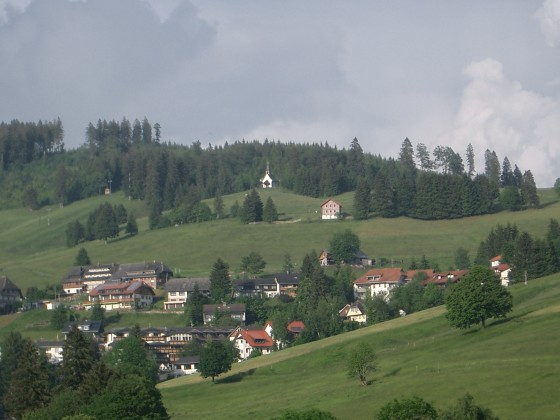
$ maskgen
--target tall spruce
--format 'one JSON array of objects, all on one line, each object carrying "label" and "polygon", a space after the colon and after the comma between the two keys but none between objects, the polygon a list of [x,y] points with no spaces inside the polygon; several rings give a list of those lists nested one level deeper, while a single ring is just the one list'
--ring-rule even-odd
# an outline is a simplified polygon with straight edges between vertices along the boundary
[{"label": "tall spruce", "polygon": [[537,188],[531,170],[526,170],[523,175],[520,188],[521,197],[524,205],[528,207],[537,207],[541,204],[537,192]]},{"label": "tall spruce", "polygon": [[63,388],[77,389],[82,382],[84,377],[90,370],[95,363],[99,358],[99,352],[97,348],[97,344],[90,338],[83,334],[75,323],[70,330],[64,345],[63,354],[63,360],[59,368],[60,383]]},{"label": "tall spruce", "polygon": [[278,212],[274,203],[273,199],[269,196],[266,201],[264,206],[263,213],[263,221],[270,223],[277,221],[278,221]]},{"label": "tall spruce", "polygon": [[371,194],[369,186],[365,178],[360,177],[357,183],[356,190],[354,196],[354,218],[358,220],[366,220],[369,216],[371,205]]},{"label": "tall spruce", "polygon": [[471,143],[469,143],[467,147],[466,153],[467,167],[467,174],[470,180],[471,179],[475,176],[475,158],[474,149]]},{"label": "tall spruce", "polygon": [[229,272],[229,265],[220,258],[213,264],[213,266],[210,275],[210,292],[212,300],[217,303],[221,303],[230,301],[232,296],[232,284]]}]

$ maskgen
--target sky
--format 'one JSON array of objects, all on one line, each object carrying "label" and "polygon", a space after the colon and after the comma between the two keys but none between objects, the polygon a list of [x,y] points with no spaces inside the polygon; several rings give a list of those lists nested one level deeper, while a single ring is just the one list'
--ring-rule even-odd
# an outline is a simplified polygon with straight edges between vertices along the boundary
[{"label": "sky", "polygon": [[390,1],[364,0],[343,1],[323,0],[0,0],[0,122],[62,119],[67,150],[84,144],[87,124],[99,120],[144,119],[161,124],[162,140],[189,145],[198,140],[205,146],[240,140],[323,143],[347,149],[355,136],[365,152],[395,158],[406,136],[414,146],[422,142],[432,151],[437,145],[450,146],[465,159],[468,143],[474,147],[477,172],[484,172],[484,150],[495,151],[501,163],[505,157],[524,172],[531,169],[538,187],[551,187],[560,174],[560,0],[394,0]]}]

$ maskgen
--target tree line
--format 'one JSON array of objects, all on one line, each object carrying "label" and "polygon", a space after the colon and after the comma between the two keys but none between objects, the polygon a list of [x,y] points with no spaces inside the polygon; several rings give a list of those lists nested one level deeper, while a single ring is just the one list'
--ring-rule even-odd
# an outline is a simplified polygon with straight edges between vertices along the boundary
[{"label": "tree line", "polygon": [[[27,159],[15,159],[26,165],[9,167],[11,172],[0,180],[0,191],[5,198],[0,207],[23,205],[34,208],[49,204],[64,204],[101,193],[108,187],[115,192],[121,190],[132,199],[145,200],[155,216],[163,211],[184,207],[186,202],[197,203],[201,200],[243,191],[249,191],[258,185],[268,165],[275,180],[284,188],[299,194],[314,197],[328,197],[355,190],[355,202],[351,214],[359,220],[375,215],[385,217],[407,216],[424,219],[455,218],[488,213],[504,208],[515,210],[539,205],[534,180],[530,171],[523,172],[506,157],[501,164],[495,151],[485,150],[485,169],[477,171],[474,165],[474,150],[469,144],[464,158],[449,146],[436,146],[432,152],[422,142],[415,147],[408,138],[404,140],[398,158],[386,158],[364,152],[358,140],[354,137],[348,148],[339,149],[326,143],[284,143],[266,140],[262,142],[242,140],[204,148],[198,140],[190,145],[179,145],[163,141],[161,125],[152,126],[147,118],[130,122],[124,117],[121,121],[100,121],[87,125],[85,143],[76,150],[64,151],[61,141],[34,148],[44,159],[30,165]],[[200,219],[206,217],[208,212],[198,205],[186,211],[188,218]],[[52,138],[61,139],[64,133],[59,119],[50,129],[58,134]],[[7,148],[3,159],[13,160]]]}]

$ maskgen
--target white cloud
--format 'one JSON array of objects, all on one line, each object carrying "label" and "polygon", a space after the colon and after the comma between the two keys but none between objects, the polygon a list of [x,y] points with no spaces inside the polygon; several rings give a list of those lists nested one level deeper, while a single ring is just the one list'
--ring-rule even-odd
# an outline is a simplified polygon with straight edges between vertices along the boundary
[{"label": "white cloud", "polygon": [[455,146],[471,143],[478,158],[478,170],[483,172],[483,156],[486,149],[495,151],[501,161],[506,155],[512,164],[517,164],[522,171],[531,170],[539,187],[551,186],[559,175],[560,148],[558,140],[560,136],[560,103],[554,99],[523,88],[521,84],[505,77],[501,63],[491,58],[469,64],[465,71],[470,80],[463,92],[460,107],[455,118],[455,127],[451,136]]},{"label": "white cloud", "polygon": [[548,45],[554,47],[560,45],[560,0],[545,0],[541,7],[536,11],[536,16],[540,23],[540,27]]}]

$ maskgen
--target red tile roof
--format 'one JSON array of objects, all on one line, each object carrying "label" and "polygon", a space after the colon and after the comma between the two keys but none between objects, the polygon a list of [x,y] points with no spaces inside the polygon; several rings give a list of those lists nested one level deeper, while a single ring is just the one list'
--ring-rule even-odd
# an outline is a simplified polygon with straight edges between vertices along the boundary
[{"label": "red tile roof", "polygon": [[498,261],[502,259],[502,256],[500,255],[495,256],[494,258],[490,259],[490,262]]},{"label": "red tile roof", "polygon": [[292,332],[293,333],[298,333],[304,330],[305,328],[305,324],[301,321],[291,321],[287,326],[288,331]]},{"label": "red tile roof", "polygon": [[247,341],[247,342],[251,347],[255,348],[272,347],[273,345],[273,341],[266,331],[262,330],[243,330],[239,330],[238,337],[240,336]]}]

